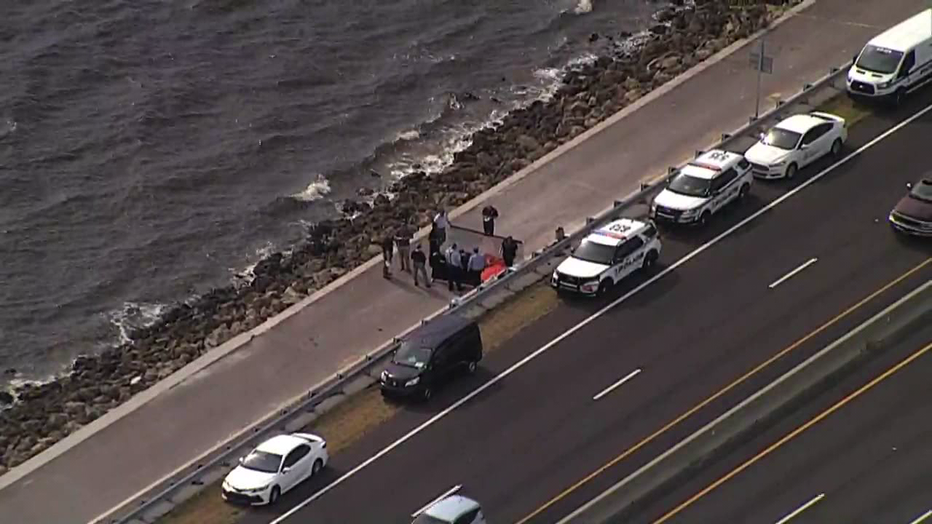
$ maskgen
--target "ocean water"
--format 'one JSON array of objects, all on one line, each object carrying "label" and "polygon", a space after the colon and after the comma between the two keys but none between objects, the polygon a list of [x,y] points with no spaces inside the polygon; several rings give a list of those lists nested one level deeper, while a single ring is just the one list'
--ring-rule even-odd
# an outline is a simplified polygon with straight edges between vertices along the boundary
[{"label": "ocean water", "polygon": [[298,241],[309,223],[337,214],[337,203],[365,187],[376,190],[414,169],[441,169],[472,130],[554,90],[561,68],[599,52],[606,39],[590,42],[590,34],[612,35],[642,29],[662,3],[649,0],[204,0],[91,0],[12,0],[0,4],[0,381],[44,379],[62,370],[74,357],[119,343],[128,328],[151,321],[165,305],[224,284],[263,255]]}]

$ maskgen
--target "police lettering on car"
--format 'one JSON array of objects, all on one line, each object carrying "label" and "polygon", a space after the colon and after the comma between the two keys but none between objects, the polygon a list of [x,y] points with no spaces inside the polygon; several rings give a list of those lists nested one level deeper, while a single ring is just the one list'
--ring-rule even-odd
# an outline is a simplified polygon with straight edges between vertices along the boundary
[{"label": "police lettering on car", "polygon": [[624,218],[612,222],[594,231],[583,240],[570,257],[563,261],[552,274],[551,285],[559,291],[572,291],[587,295],[593,295],[605,293],[616,283],[638,269],[652,266],[658,260],[662,247],[657,230],[653,223],[628,218]]},{"label": "police lettering on car", "polygon": [[706,224],[712,215],[732,201],[743,199],[749,193],[753,180],[750,163],[740,154],[721,150],[713,150],[703,154],[679,170],[670,180],[666,188],[657,195],[651,205],[650,216],[659,222],[666,222],[676,224]]}]

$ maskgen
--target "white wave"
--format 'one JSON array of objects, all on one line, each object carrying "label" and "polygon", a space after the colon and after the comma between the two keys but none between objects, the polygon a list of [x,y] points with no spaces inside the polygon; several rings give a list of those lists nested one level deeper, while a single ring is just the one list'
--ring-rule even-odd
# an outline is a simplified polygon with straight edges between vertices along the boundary
[{"label": "white wave", "polygon": [[414,129],[401,132],[396,135],[396,141],[408,141],[415,140],[420,138],[420,134],[418,130]]},{"label": "white wave", "polygon": [[312,202],[323,198],[331,192],[331,188],[328,180],[322,175],[318,175],[316,180],[308,185],[303,191],[291,195],[291,197],[297,200],[305,202]]},{"label": "white wave", "polygon": [[574,14],[583,14],[590,13],[593,9],[593,5],[592,0],[579,0],[576,6],[573,11]]},{"label": "white wave", "polygon": [[126,302],[120,310],[114,311],[109,314],[110,322],[118,329],[121,343],[126,343],[131,341],[129,334],[132,330],[146,327],[152,325],[161,315],[165,309],[166,305],[155,303],[146,303]]},{"label": "white wave", "polygon": [[233,268],[227,268],[232,273],[234,285],[242,283],[248,284],[252,282],[255,277],[254,270],[260,261],[274,253],[276,247],[270,242],[266,242],[264,245],[256,249],[251,259],[256,261],[251,263],[241,270]]}]

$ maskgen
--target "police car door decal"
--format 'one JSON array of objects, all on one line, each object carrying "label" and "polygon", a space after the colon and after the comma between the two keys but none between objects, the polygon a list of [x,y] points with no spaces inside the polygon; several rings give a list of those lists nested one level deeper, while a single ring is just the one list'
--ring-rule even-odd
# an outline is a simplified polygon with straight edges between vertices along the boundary
[{"label": "police car door decal", "polygon": [[636,236],[626,242],[624,245],[629,247],[631,242],[640,242],[640,246],[636,248],[633,252],[627,254],[619,266],[618,265],[617,277],[616,281],[620,280],[637,269],[640,265],[640,261],[645,255],[645,244],[641,238]]}]

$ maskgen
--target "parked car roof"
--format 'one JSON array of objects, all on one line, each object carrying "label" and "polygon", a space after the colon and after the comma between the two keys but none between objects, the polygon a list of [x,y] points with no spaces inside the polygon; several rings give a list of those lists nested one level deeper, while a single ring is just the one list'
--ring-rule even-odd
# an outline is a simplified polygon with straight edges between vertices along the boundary
[{"label": "parked car roof", "polygon": [[433,505],[424,512],[428,515],[441,520],[452,522],[461,515],[466,512],[474,510],[480,506],[476,501],[460,495],[452,495],[441,500]]},{"label": "parked car roof", "polygon": [[309,443],[305,439],[295,436],[286,434],[273,437],[263,442],[256,447],[256,450],[281,455],[285,455],[299,445]]},{"label": "parked car roof", "polygon": [[418,343],[425,347],[432,347],[445,339],[452,334],[459,331],[475,322],[457,314],[449,314],[440,316],[430,321],[425,325],[420,326],[402,338],[402,342],[413,342]]}]

